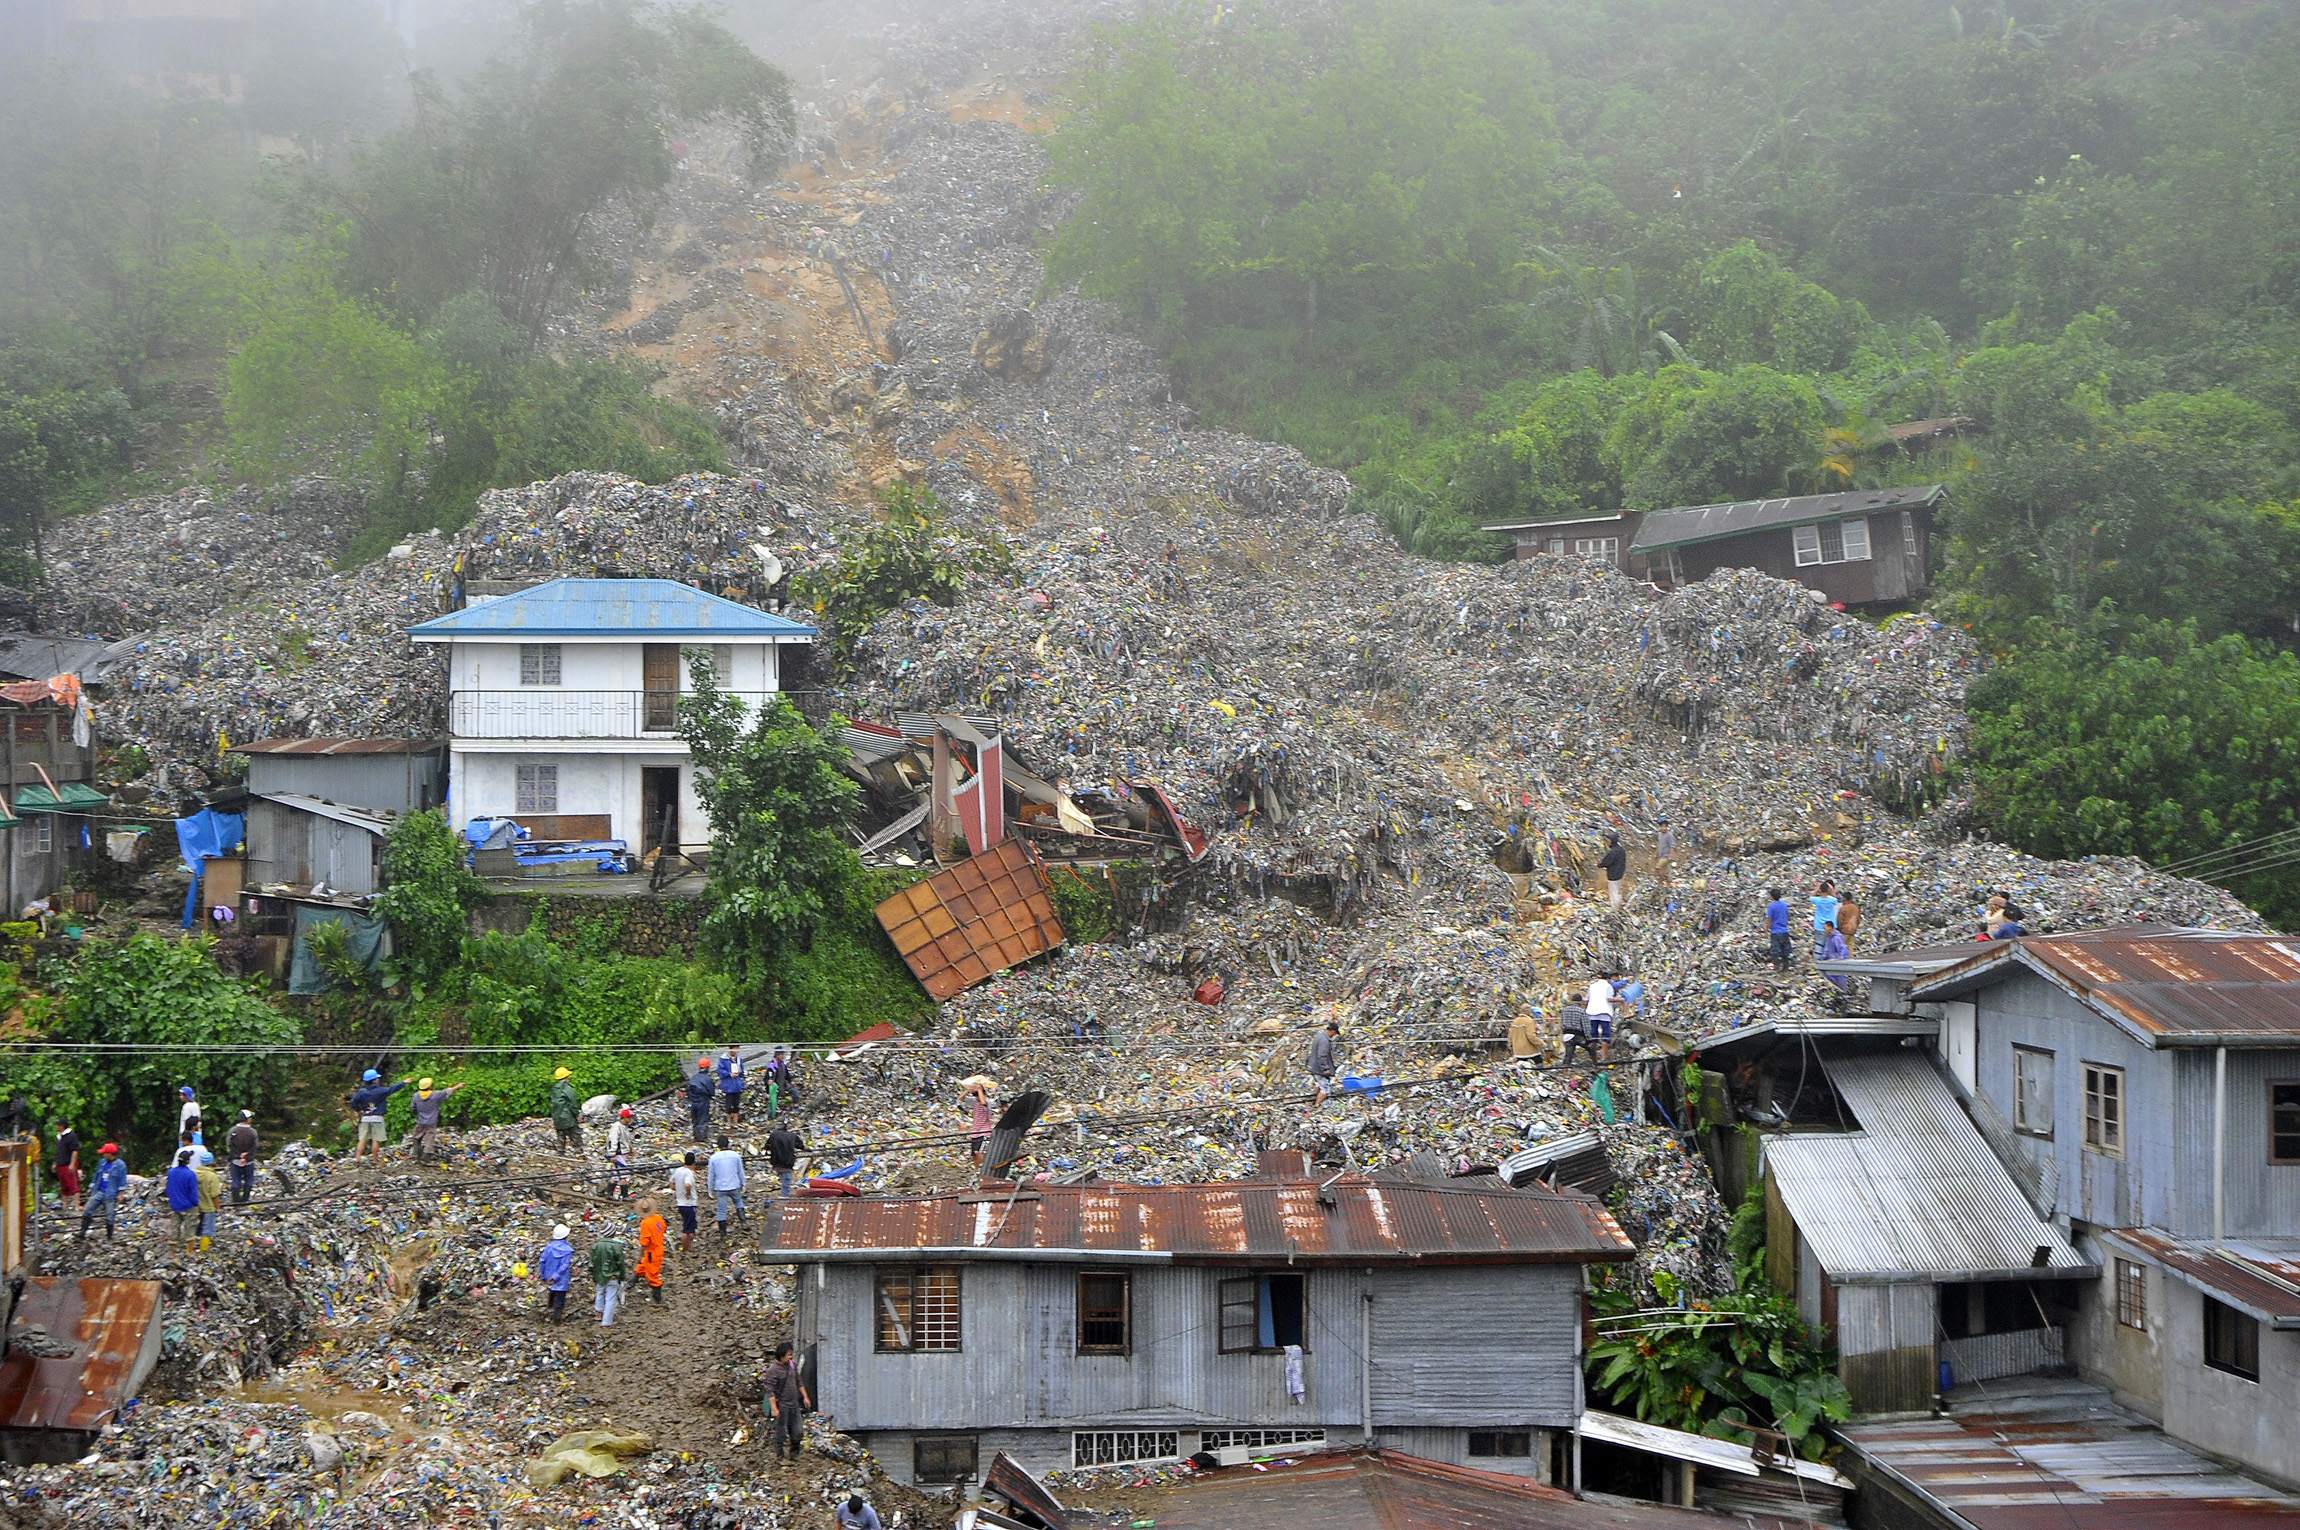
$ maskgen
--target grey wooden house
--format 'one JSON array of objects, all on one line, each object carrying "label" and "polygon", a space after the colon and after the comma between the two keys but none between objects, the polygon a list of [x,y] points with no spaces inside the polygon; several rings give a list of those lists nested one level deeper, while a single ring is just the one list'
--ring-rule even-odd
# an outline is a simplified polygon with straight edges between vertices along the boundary
[{"label": "grey wooden house", "polygon": [[1630,1258],[1633,1247],[1599,1202],[1578,1193],[1510,1190],[1492,1178],[1462,1186],[1352,1175],[1320,1181],[1304,1176],[1201,1185],[993,1185],[962,1194],[901,1198],[803,1198],[781,1204],[765,1255],[798,1266],[795,1341],[823,1413],[865,1442],[895,1478],[929,1485],[970,1481],[1001,1450],[1034,1471],[1286,1446],[1370,1443],[1428,1458],[1551,1481],[1559,1443],[1580,1419],[1585,1265]]},{"label": "grey wooden house", "polygon": [[248,885],[326,886],[339,895],[358,896],[379,891],[381,842],[399,815],[432,808],[443,800],[444,743],[397,738],[264,739],[234,747],[247,763]]},{"label": "grey wooden house", "polygon": [[2069,1360],[2176,1438],[2288,1482],[2300,1482],[2300,1195],[2300,938],[2156,927],[2126,928],[1989,943],[1980,954],[1911,985],[1907,997],[1919,1013],[1941,1013],[1946,1037],[1970,1028],[1971,1055],[1948,1059],[1950,1075],[1969,1091],[1974,1119],[2038,1209],[2096,1258],[2101,1274],[2085,1284],[2069,1332]]}]

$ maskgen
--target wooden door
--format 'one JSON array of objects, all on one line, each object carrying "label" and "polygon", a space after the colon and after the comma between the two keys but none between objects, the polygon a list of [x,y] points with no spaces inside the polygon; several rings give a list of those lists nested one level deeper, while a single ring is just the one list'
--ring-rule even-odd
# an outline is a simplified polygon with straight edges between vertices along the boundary
[{"label": "wooden door", "polygon": [[677,700],[679,692],[679,646],[675,644],[644,644],[643,649],[643,728],[647,731],[671,731],[677,727]]}]

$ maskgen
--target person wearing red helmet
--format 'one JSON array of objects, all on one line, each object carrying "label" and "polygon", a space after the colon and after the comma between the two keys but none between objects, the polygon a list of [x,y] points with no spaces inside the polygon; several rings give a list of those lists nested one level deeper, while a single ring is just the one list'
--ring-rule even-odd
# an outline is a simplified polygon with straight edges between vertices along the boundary
[{"label": "person wearing red helmet", "polygon": [[623,1106],[608,1132],[608,1150],[611,1166],[607,1192],[608,1198],[629,1200],[631,1163],[635,1148],[634,1129],[635,1114],[631,1107]]},{"label": "person wearing red helmet", "polygon": [[128,1174],[116,1143],[107,1141],[99,1149],[99,1164],[82,1212],[79,1231],[83,1239],[88,1234],[92,1219],[100,1213],[103,1217],[108,1240],[116,1238],[116,1210],[119,1197],[126,1187]]}]

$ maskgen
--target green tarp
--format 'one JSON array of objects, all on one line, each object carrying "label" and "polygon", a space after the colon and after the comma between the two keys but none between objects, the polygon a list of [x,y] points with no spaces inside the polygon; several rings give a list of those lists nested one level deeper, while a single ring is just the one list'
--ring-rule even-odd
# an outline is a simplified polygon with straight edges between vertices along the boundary
[{"label": "green tarp", "polygon": [[47,786],[29,786],[18,794],[14,804],[16,812],[83,813],[105,810],[109,805],[109,799],[105,794],[79,782],[65,782],[53,793]]},{"label": "green tarp", "polygon": [[381,919],[346,908],[297,905],[290,963],[289,992],[296,995],[311,995],[326,992],[331,982],[311,955],[308,936],[316,926],[338,922],[346,928],[348,953],[370,972],[375,972],[388,952],[387,926]]}]

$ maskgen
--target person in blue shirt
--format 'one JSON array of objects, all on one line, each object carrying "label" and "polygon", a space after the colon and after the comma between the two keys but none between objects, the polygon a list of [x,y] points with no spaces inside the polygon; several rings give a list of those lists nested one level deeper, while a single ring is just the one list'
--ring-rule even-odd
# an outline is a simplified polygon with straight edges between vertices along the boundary
[{"label": "person in blue shirt", "polygon": [[1829,931],[1834,928],[1839,902],[1832,882],[1825,879],[1819,882],[1816,892],[1810,899],[1812,911],[1812,927],[1815,956],[1819,956]]},{"label": "person in blue shirt", "polygon": [[105,1142],[99,1150],[100,1162],[83,1207],[79,1230],[83,1239],[88,1234],[93,1218],[100,1213],[104,1219],[108,1240],[116,1239],[116,1213],[118,1201],[127,1184],[128,1174],[115,1143]]},{"label": "person in blue shirt", "polygon": [[[1848,954],[1848,947],[1841,933],[1832,922],[1826,929],[1820,952],[1820,960],[1844,960]],[[1850,978],[1840,974],[1829,974],[1829,981],[1841,991],[1850,990]]]},{"label": "person in blue shirt", "polygon": [[1770,888],[1770,900],[1766,908],[1770,948],[1770,958],[1777,972],[1787,972],[1790,962],[1791,952],[1789,936],[1790,916],[1783,888]]},{"label": "person in blue shirt", "polygon": [[546,1244],[539,1255],[536,1272],[546,1289],[550,1322],[563,1322],[574,1262],[574,1251],[569,1240],[569,1228],[564,1224],[554,1225],[551,1241]]},{"label": "person in blue shirt", "polygon": [[165,1180],[166,1199],[172,1214],[175,1240],[188,1249],[194,1245],[198,1235],[200,1189],[197,1174],[192,1165],[193,1151],[186,1149],[178,1152],[174,1165],[168,1170]]},{"label": "person in blue shirt", "polygon": [[710,1136],[710,1119],[713,1102],[717,1094],[717,1085],[710,1058],[698,1056],[693,1074],[688,1077],[685,1090],[690,1109],[693,1138],[697,1143],[707,1143]]},{"label": "person in blue shirt", "polygon": [[718,1084],[724,1099],[725,1120],[731,1124],[740,1124],[744,1091],[746,1087],[745,1066],[736,1045],[728,1044],[716,1065]]},{"label": "person in blue shirt", "polygon": [[348,1095],[348,1102],[359,1118],[353,1157],[354,1162],[372,1147],[372,1155],[379,1164],[382,1160],[386,1135],[385,1109],[387,1100],[396,1093],[413,1085],[412,1077],[387,1085],[381,1082],[379,1073],[371,1068],[363,1072],[360,1086]]}]

